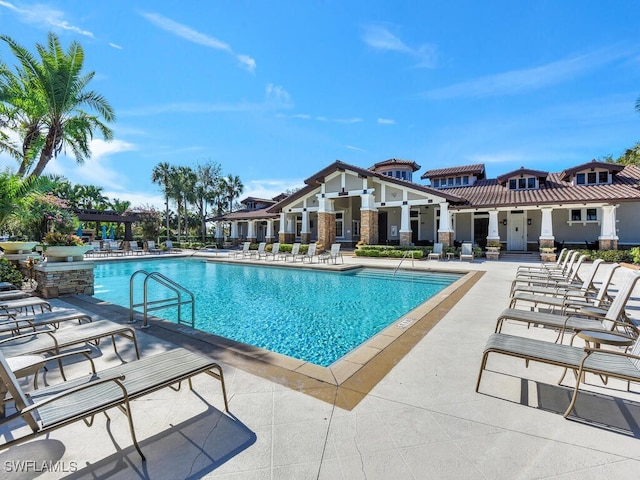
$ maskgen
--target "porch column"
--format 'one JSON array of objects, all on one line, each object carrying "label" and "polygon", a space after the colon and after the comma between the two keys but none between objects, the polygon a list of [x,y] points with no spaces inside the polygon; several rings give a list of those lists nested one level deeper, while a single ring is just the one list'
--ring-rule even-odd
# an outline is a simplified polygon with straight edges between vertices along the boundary
[{"label": "porch column", "polygon": [[399,236],[399,241],[400,245],[410,245],[412,238],[412,231],[410,225],[410,206],[405,201],[401,207],[401,222]]},{"label": "porch column", "polygon": [[217,242],[221,244],[223,243],[224,239],[222,222],[218,221],[215,221],[214,224],[216,239]]},{"label": "porch column", "polygon": [[364,244],[375,245],[379,242],[378,217],[378,211],[375,207],[375,201],[373,193],[361,194],[361,207],[360,211],[361,221],[361,240]]},{"label": "porch column", "polygon": [[252,243],[256,243],[257,239],[256,234],[255,221],[250,219],[247,223],[247,236],[246,241],[248,241]]},{"label": "porch column", "polygon": [[335,200],[321,197],[319,199],[318,222],[318,242],[323,248],[328,249],[334,243],[336,238],[334,201]]},{"label": "porch column", "polygon": [[438,242],[443,244],[443,246],[453,246],[453,233],[450,226],[450,215],[448,209],[448,202],[443,202],[439,204],[440,210],[440,222],[438,232]]},{"label": "porch column", "polygon": [[275,239],[273,231],[274,224],[274,220],[272,219],[267,219],[267,224],[265,240],[268,243],[273,243]]},{"label": "porch column", "polygon": [[616,210],[619,205],[605,205],[602,207],[601,232],[599,238],[598,236],[600,250],[610,250],[618,248],[618,238],[616,228]]},{"label": "porch column", "polygon": [[232,221],[231,224],[230,236],[230,240],[233,245],[237,245],[239,244],[238,231],[238,222],[236,221]]},{"label": "porch column", "polygon": [[540,247],[554,247],[555,242],[555,238],[553,234],[552,215],[553,208],[547,207],[541,209],[542,216],[541,219],[541,233],[539,239]]},{"label": "porch column", "polygon": [[302,214],[301,235],[301,243],[307,244],[310,243],[311,237],[309,226],[309,213],[306,208],[303,208]]},{"label": "porch column", "polygon": [[488,212],[489,214],[489,221],[488,230],[487,241],[495,240],[500,241],[500,238],[498,228],[498,210],[492,210]]}]

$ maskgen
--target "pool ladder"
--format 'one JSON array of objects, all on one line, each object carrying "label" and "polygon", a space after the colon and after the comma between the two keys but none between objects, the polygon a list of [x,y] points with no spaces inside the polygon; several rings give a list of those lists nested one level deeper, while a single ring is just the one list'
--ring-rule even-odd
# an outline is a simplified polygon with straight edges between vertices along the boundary
[{"label": "pool ladder", "polygon": [[[130,280],[130,306],[129,323],[135,322],[134,317],[135,308],[139,307],[143,307],[143,325],[139,328],[148,328],[148,312],[177,306],[178,310],[178,324],[188,324],[193,328],[195,323],[195,299],[193,293],[164,275],[158,272],[148,272],[144,270],[138,270],[131,275]],[[154,281],[170,290],[174,296],[163,299],[148,301],[148,283],[150,280]],[[140,303],[134,303],[134,279],[139,275],[144,275],[143,292],[143,301]],[[182,305],[191,305],[191,321],[189,322],[182,320]]]},{"label": "pool ladder", "polygon": [[413,268],[414,264],[414,253],[413,255],[414,250],[406,250],[398,265],[395,269],[393,273],[393,276],[395,276],[402,263],[408,255],[409,253],[411,254],[412,266]]}]

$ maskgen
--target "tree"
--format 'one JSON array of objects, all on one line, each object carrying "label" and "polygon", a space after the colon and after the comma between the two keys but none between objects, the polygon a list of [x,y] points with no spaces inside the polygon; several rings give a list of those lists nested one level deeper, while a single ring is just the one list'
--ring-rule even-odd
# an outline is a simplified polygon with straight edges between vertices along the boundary
[{"label": "tree", "polygon": [[201,229],[201,241],[206,244],[206,228],[207,206],[214,201],[218,191],[219,178],[220,172],[220,165],[213,163],[207,163],[202,165],[198,165],[196,171],[196,182],[194,192],[194,201],[200,221]]},{"label": "tree", "polygon": [[234,200],[240,196],[244,190],[244,186],[241,181],[239,176],[235,176],[230,174],[228,176],[223,178],[221,182],[223,194],[226,199],[228,203],[228,210],[229,212],[233,211],[233,204]]},{"label": "tree", "polygon": [[188,166],[179,166],[177,170],[179,178],[180,191],[182,195],[183,215],[185,227],[185,232],[186,240],[189,241],[189,222],[188,205],[196,200],[194,192],[197,179],[196,173]]},{"label": "tree", "polygon": [[12,216],[16,216],[20,210],[29,200],[34,195],[43,193],[50,189],[53,181],[52,177],[45,176],[37,178],[21,179],[18,175],[3,171],[0,175],[0,229],[4,228],[7,222]]},{"label": "tree", "polygon": [[162,186],[164,197],[165,195],[165,212],[167,235],[167,240],[169,237],[170,228],[169,223],[170,214],[169,216],[169,203],[171,182],[172,168],[170,164],[166,162],[161,162],[152,169],[151,181]]},{"label": "tree", "polygon": [[[99,131],[107,142],[113,138],[113,131],[103,122],[114,122],[115,116],[112,108],[102,95],[86,89],[96,72],[83,73],[84,51],[79,43],[73,41],[65,53],[57,36],[49,32],[47,45],[36,44],[40,60],[5,34],[0,37],[9,47],[19,63],[15,74],[5,67],[0,68],[3,90],[1,116],[6,117],[4,121],[20,135],[22,146],[19,156],[20,165],[17,175],[35,177],[41,175],[49,161],[57,156],[60,152],[70,150],[78,163],[82,164],[91,154],[89,144],[95,131]],[[3,141],[2,148],[8,152],[12,146]],[[13,151],[14,157],[19,151],[16,147]],[[91,115],[88,111],[96,111],[96,115]]]},{"label": "tree", "polygon": [[627,165],[640,165],[640,142],[637,142],[632,148],[626,149],[624,153],[614,161],[617,163]]}]

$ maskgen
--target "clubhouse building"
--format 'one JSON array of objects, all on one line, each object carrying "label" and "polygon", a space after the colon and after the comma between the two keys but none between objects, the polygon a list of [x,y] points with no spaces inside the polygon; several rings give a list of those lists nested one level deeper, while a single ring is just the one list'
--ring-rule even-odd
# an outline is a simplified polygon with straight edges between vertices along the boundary
[{"label": "clubhouse building", "polygon": [[609,249],[640,244],[640,167],[593,161],[554,173],[522,167],[494,178],[486,178],[484,164],[428,170],[420,176],[421,184],[415,178],[421,167],[413,161],[390,159],[364,169],[337,160],[305,180],[305,186],[291,195],[281,195],[273,199],[246,198],[242,201],[243,209],[210,220],[216,223],[216,232],[223,232],[223,223],[229,223],[230,242],[249,241],[319,243],[326,246],[336,242],[351,246],[359,242],[370,244],[425,245],[439,242],[450,246],[467,240],[482,247],[490,240],[500,241],[506,251],[523,251],[563,245],[603,249]]}]

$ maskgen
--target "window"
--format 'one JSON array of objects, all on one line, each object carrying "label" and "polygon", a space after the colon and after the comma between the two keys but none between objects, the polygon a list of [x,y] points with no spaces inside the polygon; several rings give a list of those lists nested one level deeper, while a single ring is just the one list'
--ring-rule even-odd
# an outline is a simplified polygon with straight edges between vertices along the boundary
[{"label": "window", "polygon": [[462,179],[463,185],[468,185],[469,183],[469,176],[463,176]]},{"label": "window", "polygon": [[571,221],[581,221],[582,219],[582,211],[579,209],[573,209],[575,210],[571,210]]},{"label": "window", "polygon": [[586,212],[586,220],[589,221],[597,221],[597,209],[593,208],[591,209],[587,209]]},{"label": "window", "polygon": [[361,226],[361,221],[359,220],[353,220],[353,227],[352,225],[353,235],[356,236],[360,236]]},{"label": "window", "polygon": [[609,176],[607,171],[600,171],[602,172],[598,172],[598,183],[603,184],[609,183]]},{"label": "window", "polygon": [[296,237],[300,237],[302,229],[302,218],[301,216],[297,216],[296,218],[296,222],[295,231]]},{"label": "window", "polygon": [[456,186],[460,186],[462,181],[461,177],[457,176],[459,177],[455,177],[455,184]]},{"label": "window", "polygon": [[451,177],[447,179],[447,185],[449,186],[453,186],[454,182],[453,184],[454,180],[453,177]]},{"label": "window", "polygon": [[534,177],[531,177],[527,179],[527,188],[530,189],[535,189],[536,187],[536,182]]},{"label": "window", "polygon": [[434,179],[433,181],[433,185],[435,188],[439,188],[440,184],[440,180],[438,179]]},{"label": "window", "polygon": [[536,189],[536,177],[524,177],[522,178],[513,178],[509,180],[509,190],[517,190]]},{"label": "window", "polygon": [[584,173],[580,173],[576,175],[576,184],[580,185],[584,185],[586,182],[586,178]]},{"label": "window", "polygon": [[510,179],[509,182],[509,189],[513,190],[517,189],[517,183],[516,179]]},{"label": "window", "polygon": [[587,183],[590,184],[595,184],[598,182],[596,181],[597,175],[596,177],[596,172],[589,172],[587,176]]},{"label": "window", "polygon": [[336,237],[344,237],[344,217],[343,212],[336,212],[335,224],[336,228]]},{"label": "window", "polygon": [[518,179],[518,189],[526,189],[526,180],[525,178],[522,178]]}]

